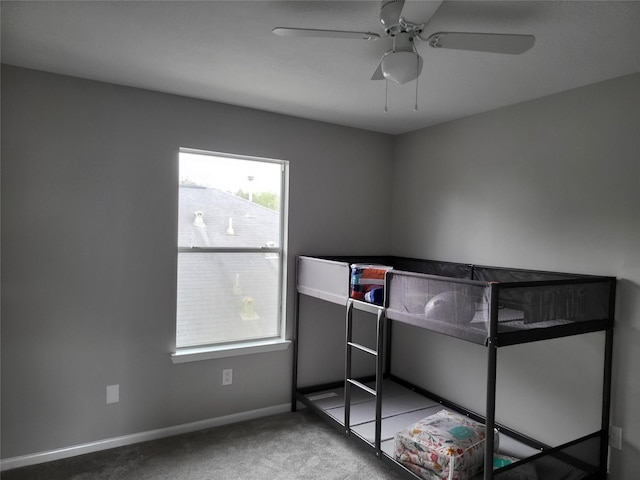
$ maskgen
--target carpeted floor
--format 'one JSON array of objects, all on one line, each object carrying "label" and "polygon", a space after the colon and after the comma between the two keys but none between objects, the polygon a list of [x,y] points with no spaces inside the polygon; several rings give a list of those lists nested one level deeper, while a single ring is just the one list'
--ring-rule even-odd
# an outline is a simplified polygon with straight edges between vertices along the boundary
[{"label": "carpeted floor", "polygon": [[303,410],[296,413],[286,413],[173,437],[113,449],[43,464],[2,472],[0,476],[2,480],[192,480],[314,480],[398,480],[402,477],[368,450],[351,441],[311,412]]}]

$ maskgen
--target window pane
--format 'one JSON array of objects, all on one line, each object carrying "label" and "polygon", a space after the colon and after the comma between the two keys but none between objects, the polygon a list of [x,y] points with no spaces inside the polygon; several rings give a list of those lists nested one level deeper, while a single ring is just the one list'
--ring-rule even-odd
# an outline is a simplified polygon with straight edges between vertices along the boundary
[{"label": "window pane", "polygon": [[180,169],[178,243],[178,247],[218,247],[241,248],[280,247],[280,226],[282,167],[281,163],[265,162],[180,152]]},{"label": "window pane", "polygon": [[279,312],[280,288],[280,256],[275,253],[179,253],[178,258],[177,325],[177,348],[184,347],[279,336],[280,332]]},{"label": "window pane", "polygon": [[[282,314],[280,307],[284,293],[282,285],[282,241],[284,237],[286,213],[282,200],[288,163],[280,161],[185,150],[180,150],[178,242],[178,273],[176,339],[177,348],[256,340],[281,336]],[[190,247],[207,248],[212,250],[201,251]],[[254,251],[267,247],[270,251]]]}]

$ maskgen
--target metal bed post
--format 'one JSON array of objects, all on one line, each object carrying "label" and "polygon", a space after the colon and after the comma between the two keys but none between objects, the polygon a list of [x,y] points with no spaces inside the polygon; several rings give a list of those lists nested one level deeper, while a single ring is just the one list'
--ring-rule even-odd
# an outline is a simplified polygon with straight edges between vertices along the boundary
[{"label": "metal bed post", "polygon": [[601,426],[602,430],[601,436],[600,455],[599,469],[605,476],[608,468],[608,432],[610,420],[612,373],[613,351],[613,341],[615,312],[616,278],[611,278],[610,283],[609,310],[608,314],[611,325],[606,331],[604,364],[603,385],[602,420]]},{"label": "metal bed post", "polygon": [[485,442],[484,480],[493,480],[494,476],[493,467],[493,457],[494,453],[496,393],[497,351],[497,339],[499,283],[492,282],[490,285],[490,302],[489,333],[487,343],[488,352],[487,373],[486,410],[486,422],[485,427],[486,431]]},{"label": "metal bed post", "polygon": [[298,342],[299,320],[299,310],[300,294],[296,289],[294,307],[294,322],[292,335],[293,351],[293,371],[292,373],[293,377],[292,382],[291,409],[292,413],[297,411],[297,383],[298,361]]},{"label": "metal bed post", "polygon": [[381,457],[381,434],[382,412],[382,393],[383,371],[384,366],[383,361],[383,356],[384,326],[386,317],[384,313],[384,309],[380,308],[377,313],[376,318],[377,323],[376,344],[377,353],[376,360],[376,411],[375,434],[375,443],[374,441],[376,456]]},{"label": "metal bed post", "polygon": [[351,376],[352,358],[352,351],[349,346],[352,342],[352,326],[353,304],[353,300],[349,299],[347,303],[346,314],[346,336],[345,343],[346,347],[345,356],[345,373],[344,396],[345,407],[344,416],[344,422],[345,432],[348,436],[350,432],[350,416],[351,394],[351,384],[349,380]]}]

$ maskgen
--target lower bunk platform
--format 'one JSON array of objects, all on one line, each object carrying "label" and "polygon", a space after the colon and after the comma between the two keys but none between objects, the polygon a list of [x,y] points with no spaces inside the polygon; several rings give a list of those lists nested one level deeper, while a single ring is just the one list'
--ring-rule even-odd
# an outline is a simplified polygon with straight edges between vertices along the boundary
[{"label": "lower bunk platform", "polygon": [[[296,393],[296,399],[321,416],[355,440],[367,446],[384,461],[388,462],[409,479],[444,480],[483,480],[483,472],[468,476],[444,472],[439,473],[410,464],[404,464],[396,459],[396,435],[411,425],[444,410],[462,414],[482,423],[482,418],[455,405],[417,389],[401,380],[389,378],[383,381],[382,392],[380,451],[375,446],[376,426],[376,398],[361,389],[351,389],[350,398],[349,427],[345,427],[345,390],[343,384],[329,385],[299,389]],[[586,480],[606,478],[606,474],[596,468],[599,452],[600,432],[559,447],[552,448],[497,425],[499,446],[494,453],[494,467],[493,478],[500,480]],[[375,382],[362,381],[367,385],[374,386]]]}]

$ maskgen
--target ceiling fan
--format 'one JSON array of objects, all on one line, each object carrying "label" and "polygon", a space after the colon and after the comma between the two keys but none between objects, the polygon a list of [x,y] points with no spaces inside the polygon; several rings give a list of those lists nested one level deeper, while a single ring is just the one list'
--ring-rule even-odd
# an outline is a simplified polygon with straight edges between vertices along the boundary
[{"label": "ceiling fan", "polygon": [[[422,71],[423,61],[416,48],[416,40],[425,42],[429,47],[509,54],[522,54],[533,46],[536,38],[532,35],[483,33],[441,32],[434,33],[425,38],[421,35],[425,27],[443,1],[418,1],[405,3],[405,0],[382,0],[380,10],[380,22],[383,28],[382,36],[392,38],[393,46],[382,57],[371,79],[376,80],[386,79],[401,84],[417,79]],[[315,37],[374,40],[379,39],[381,34],[370,32],[281,27],[277,27],[272,30],[274,34],[285,37]]]}]

